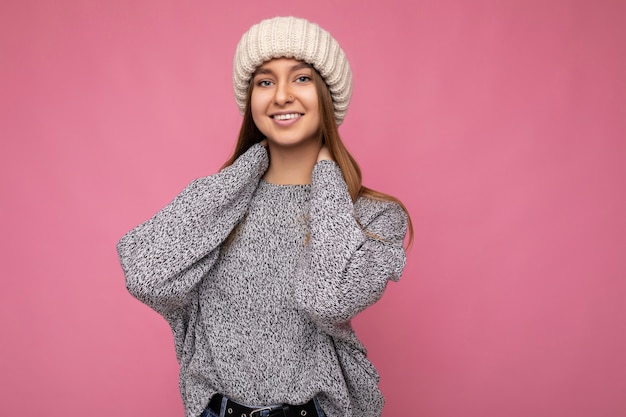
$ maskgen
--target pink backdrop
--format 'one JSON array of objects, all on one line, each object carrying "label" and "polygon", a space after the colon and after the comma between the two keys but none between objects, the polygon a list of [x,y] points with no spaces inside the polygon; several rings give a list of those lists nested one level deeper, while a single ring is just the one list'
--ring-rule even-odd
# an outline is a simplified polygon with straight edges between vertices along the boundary
[{"label": "pink backdrop", "polygon": [[626,44],[625,1],[334,1],[299,2],[134,0],[49,2],[20,0],[0,5],[0,161],[1,185],[0,228],[2,263],[0,371],[0,416],[182,416],[172,338],[165,321],[127,294],[114,248],[117,238],[169,201],[190,179],[215,172],[231,151],[240,120],[231,92],[231,61],[238,38],[253,22],[276,15],[299,15],[322,24],[340,41],[352,62],[355,81],[353,104],[340,131],[364,169],[367,184],[403,198],[413,216],[417,236],[402,283],[390,285],[383,300],[356,319],[356,326],[382,376],[381,387],[387,398],[384,417],[626,416]]}]

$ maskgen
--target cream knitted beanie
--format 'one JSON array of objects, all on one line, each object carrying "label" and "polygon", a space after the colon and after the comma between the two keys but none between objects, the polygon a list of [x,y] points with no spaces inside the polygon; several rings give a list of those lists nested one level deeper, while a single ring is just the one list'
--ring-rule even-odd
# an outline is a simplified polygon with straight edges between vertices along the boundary
[{"label": "cream knitted beanie", "polygon": [[341,124],[347,112],[352,90],[352,75],[348,61],[343,51],[336,40],[326,31],[315,24],[303,19],[292,17],[277,17],[270,19],[264,20],[250,28],[242,37],[237,47],[234,60],[233,81],[235,97],[241,113],[244,114],[246,97],[252,75],[257,68],[265,62],[274,58],[292,58],[303,61],[313,66],[320,74],[329,88],[333,100],[335,117],[337,124]]}]

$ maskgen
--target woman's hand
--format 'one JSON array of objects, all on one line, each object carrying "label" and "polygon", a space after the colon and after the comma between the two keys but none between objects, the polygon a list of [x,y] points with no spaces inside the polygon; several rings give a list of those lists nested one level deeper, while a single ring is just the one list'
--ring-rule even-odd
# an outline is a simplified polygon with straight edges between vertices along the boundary
[{"label": "woman's hand", "polygon": [[324,160],[327,160],[334,161],[326,145],[323,145],[318,153],[317,162]]}]

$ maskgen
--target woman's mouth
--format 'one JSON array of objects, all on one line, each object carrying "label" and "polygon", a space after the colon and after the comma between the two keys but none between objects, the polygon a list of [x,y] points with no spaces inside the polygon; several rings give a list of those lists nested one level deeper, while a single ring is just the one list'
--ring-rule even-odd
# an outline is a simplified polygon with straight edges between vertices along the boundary
[{"label": "woman's mouth", "polygon": [[302,116],[302,114],[298,113],[290,113],[288,114],[276,114],[271,116],[274,120],[278,120],[283,121],[287,120],[296,119]]}]

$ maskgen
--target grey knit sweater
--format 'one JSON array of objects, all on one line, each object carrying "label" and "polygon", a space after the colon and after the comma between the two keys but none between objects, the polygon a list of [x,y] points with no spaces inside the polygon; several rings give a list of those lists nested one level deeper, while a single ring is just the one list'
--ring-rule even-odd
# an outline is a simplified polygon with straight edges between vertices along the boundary
[{"label": "grey knit sweater", "polygon": [[[396,203],[360,198],[353,205],[340,169],[333,161],[320,161],[314,167],[311,185],[277,185],[260,179],[268,166],[268,152],[259,144],[253,146],[230,166],[211,176],[194,180],[175,199],[152,218],[129,232],[119,242],[117,248],[129,292],[165,317],[173,330],[180,371],[180,388],[187,417],[199,416],[215,392],[245,404],[266,405],[285,403],[300,404],[316,396],[328,417],[375,417],[381,414],[383,399],[378,388],[378,374],[366,357],[366,351],[351,328],[350,319],[380,298],[389,279],[398,280],[405,263],[403,244],[407,223],[405,213]],[[228,239],[237,224],[236,232]]]}]

